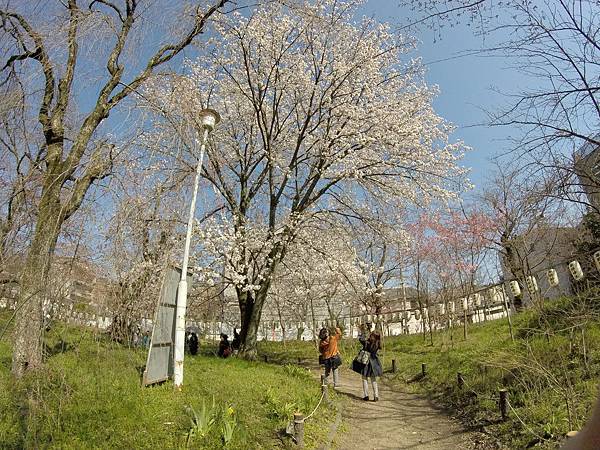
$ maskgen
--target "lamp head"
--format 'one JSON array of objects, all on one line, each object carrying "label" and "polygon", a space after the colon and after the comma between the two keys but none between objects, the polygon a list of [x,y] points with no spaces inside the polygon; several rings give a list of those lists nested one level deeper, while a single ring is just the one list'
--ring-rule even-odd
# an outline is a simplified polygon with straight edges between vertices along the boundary
[{"label": "lamp head", "polygon": [[200,125],[202,129],[207,129],[211,132],[217,123],[218,124],[220,120],[220,116],[214,109],[206,108],[199,113]]}]

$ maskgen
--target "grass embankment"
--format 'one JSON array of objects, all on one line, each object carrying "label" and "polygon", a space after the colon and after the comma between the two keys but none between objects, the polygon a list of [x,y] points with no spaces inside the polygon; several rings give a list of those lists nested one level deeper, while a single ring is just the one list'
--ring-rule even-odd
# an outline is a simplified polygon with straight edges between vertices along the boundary
[{"label": "grass embankment", "polygon": [[[37,448],[85,449],[96,448],[206,448],[257,449],[280,448],[290,445],[288,438],[278,438],[278,431],[282,429],[295,411],[310,412],[319,400],[319,386],[308,371],[294,366],[281,366],[230,358],[225,360],[211,356],[186,357],[184,388],[182,392],[173,392],[172,382],[149,388],[140,388],[140,372],[145,363],[146,351],[125,348],[90,330],[56,325],[45,338],[51,353],[43,370],[16,383],[10,374],[11,349],[5,337],[0,344],[0,449]],[[312,420],[306,422],[305,439],[308,448],[313,448],[324,441],[333,413],[323,404]],[[0,312],[0,331],[9,315]],[[190,408],[195,409],[198,425],[193,428],[191,419],[194,415]],[[202,426],[203,418],[208,423],[213,422],[211,426]],[[206,414],[202,413],[204,403]]]},{"label": "grass embankment", "polygon": [[[449,331],[434,334],[434,346],[417,335],[387,340],[386,353],[389,361],[393,358],[397,360],[398,373],[390,377],[394,382],[408,385],[417,390],[426,391],[462,418],[466,423],[485,430],[511,448],[524,448],[536,445],[545,448],[554,448],[567,431],[581,429],[596,397],[600,373],[600,323],[596,320],[600,302],[594,295],[585,298],[565,299],[546,303],[541,309],[524,312],[513,318],[515,340],[511,340],[507,319],[469,326],[468,340],[463,339],[462,328],[454,329],[452,340]],[[510,404],[507,421],[501,421],[498,403],[499,389],[507,389]],[[421,363],[427,363],[427,376],[420,380]],[[458,388],[457,372],[462,373],[465,383],[462,389]]]},{"label": "grass embankment", "polygon": [[[567,431],[581,429],[597,396],[600,377],[600,296],[593,292],[580,297],[547,302],[540,308],[529,310],[513,316],[514,342],[510,337],[507,319],[468,326],[468,340],[463,339],[462,326],[433,334],[433,345],[421,335],[386,337],[381,355],[387,372],[385,378],[400,388],[428,394],[449,409],[452,414],[460,417],[468,426],[485,431],[510,448],[555,448]],[[262,351],[277,359],[316,361],[315,344],[294,342],[285,344],[261,343]],[[507,389],[510,404],[507,421],[501,421],[498,403],[499,389]],[[349,364],[358,347],[355,341],[346,339],[342,352],[345,364]],[[465,384],[461,390],[458,386],[457,373],[462,372]],[[420,375],[422,362],[427,365],[427,375],[422,379]],[[390,374],[392,358],[396,360],[397,373]]]}]

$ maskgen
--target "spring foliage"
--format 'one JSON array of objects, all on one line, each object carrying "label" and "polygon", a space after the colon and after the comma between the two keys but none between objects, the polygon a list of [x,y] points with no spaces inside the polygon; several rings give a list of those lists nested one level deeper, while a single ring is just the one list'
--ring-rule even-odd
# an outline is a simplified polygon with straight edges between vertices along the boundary
[{"label": "spring foliage", "polygon": [[208,162],[202,174],[213,188],[215,204],[222,204],[221,213],[202,226],[201,236],[205,249],[203,266],[214,260],[225,261],[227,278],[235,285],[242,305],[250,298],[259,315],[274,272],[298,234],[306,225],[336,214],[350,222],[365,219],[374,214],[377,205],[392,208],[411,202],[424,203],[433,199],[453,198],[464,172],[457,163],[465,147],[447,140],[452,127],[434,113],[431,103],[436,90],[424,84],[421,60],[408,57],[413,41],[391,31],[388,25],[356,17],[359,1],[317,0],[291,6],[273,2],[261,4],[250,14],[230,14],[216,24],[218,38],[211,41],[198,59],[189,62],[190,76],[156,83],[148,88],[166,120],[157,120],[157,133],[174,131],[174,124],[193,121],[193,112],[206,105],[219,111],[224,119],[213,133],[214,143],[208,150]]}]

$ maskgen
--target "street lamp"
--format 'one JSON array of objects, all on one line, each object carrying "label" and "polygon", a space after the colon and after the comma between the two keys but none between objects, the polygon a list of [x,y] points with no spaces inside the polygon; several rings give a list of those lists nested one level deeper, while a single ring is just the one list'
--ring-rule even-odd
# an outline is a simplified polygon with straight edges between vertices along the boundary
[{"label": "street lamp", "polygon": [[202,138],[200,152],[200,156],[197,164],[187,227],[183,261],[181,273],[181,278],[178,286],[176,314],[175,339],[175,345],[174,384],[176,388],[180,388],[183,382],[183,370],[185,339],[185,318],[187,302],[187,276],[190,244],[200,175],[203,162],[206,142],[209,134],[220,120],[219,114],[212,109],[203,109],[199,115],[200,127],[202,131]]}]

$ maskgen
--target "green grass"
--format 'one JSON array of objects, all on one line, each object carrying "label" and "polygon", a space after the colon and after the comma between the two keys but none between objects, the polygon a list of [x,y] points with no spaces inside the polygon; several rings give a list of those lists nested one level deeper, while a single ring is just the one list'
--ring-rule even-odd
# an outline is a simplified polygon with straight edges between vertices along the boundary
[{"label": "green grass", "polygon": [[[511,341],[507,319],[469,326],[468,340],[463,340],[462,327],[454,330],[452,340],[449,331],[434,334],[434,345],[417,335],[387,339],[387,360],[396,359],[398,372],[390,377],[393,383],[421,392],[426,392],[461,417],[465,423],[486,431],[511,448],[523,448],[534,445],[543,448],[555,448],[567,431],[580,429],[588,416],[596,395],[600,372],[600,324],[591,317],[587,317],[587,322],[569,313],[578,300],[563,299],[547,303],[542,311],[528,311],[513,317],[516,339]],[[507,422],[501,420],[498,403],[499,389],[507,389],[510,403]],[[578,325],[585,322],[587,369],[584,363],[583,343]],[[463,373],[465,384],[464,389],[458,389],[457,372]],[[420,377],[421,363],[428,365],[426,378]]]},{"label": "green grass", "polygon": [[[298,361],[307,366],[317,366],[317,351],[313,342],[259,342],[259,362],[250,362],[232,358],[224,360],[211,356],[215,345],[202,344],[203,355],[186,359],[184,391],[175,394],[170,383],[150,388],[140,388],[139,372],[145,361],[145,352],[121,347],[88,330],[58,325],[47,335],[47,344],[58,351],[48,359],[43,371],[16,383],[10,374],[10,346],[6,337],[0,342],[0,438],[3,448],[184,448],[191,428],[191,407],[201,419],[203,406],[215,414],[215,423],[207,433],[198,425],[189,448],[223,448],[224,429],[236,423],[228,449],[279,448],[291,445],[277,434],[295,411],[311,412],[319,397],[319,387],[308,371],[297,367]],[[541,310],[523,312],[514,317],[515,341],[511,340],[506,319],[470,326],[468,339],[463,341],[462,328],[436,333],[432,345],[420,335],[386,337],[380,355],[387,372],[385,377],[389,383],[434,397],[468,425],[487,432],[511,448],[523,448],[533,445],[543,448],[554,448],[567,431],[580,429],[589,415],[600,377],[600,297],[592,292],[580,297],[547,302]],[[334,413],[323,405],[305,427],[307,448],[314,448],[323,443]],[[507,388],[512,408],[507,421],[501,421],[497,401],[499,388]],[[339,345],[345,364],[349,365],[359,347],[356,340],[345,338]],[[462,390],[457,387],[457,372],[462,372],[466,384]],[[427,363],[428,376],[420,378],[421,363]],[[389,372],[392,358],[396,360],[398,370],[394,375]],[[0,312],[0,327],[8,316]],[[261,362],[266,354],[269,364]]]},{"label": "green grass", "polygon": [[[545,303],[542,309],[525,311],[513,317],[514,341],[510,337],[507,319],[468,325],[468,340],[463,339],[462,325],[452,330],[434,333],[433,345],[421,335],[386,337],[380,356],[387,372],[384,376],[388,382],[400,389],[426,394],[445,406],[451,414],[458,416],[469,427],[483,431],[510,448],[525,448],[529,446],[540,448],[555,448],[568,430],[580,430],[591,411],[600,380],[600,297],[594,290],[575,298],[565,298]],[[262,342],[260,349],[272,359],[293,361],[299,359],[316,363],[317,355],[314,344],[304,342],[282,343]],[[355,340],[344,338],[341,346],[344,363],[349,364],[359,347]],[[510,403],[507,421],[502,421],[498,405],[499,389],[507,389]],[[457,372],[463,373],[465,384],[463,389],[458,389]],[[420,377],[422,362],[427,365],[427,377]],[[391,374],[391,359],[396,359],[397,373]],[[586,333],[583,339],[581,329]]]},{"label": "green grass", "polygon": [[[281,448],[290,445],[288,438],[278,438],[278,431],[283,428],[295,411],[310,412],[319,400],[320,388],[309,372],[301,368],[245,361],[236,358],[222,359],[206,355],[186,358],[183,392],[174,392],[171,383],[148,388],[141,388],[139,372],[145,363],[145,351],[125,348],[87,330],[58,325],[46,336],[49,347],[61,350],[48,358],[43,370],[16,383],[10,373],[10,346],[5,338],[0,344],[0,440],[2,449],[33,448],[72,449],[109,448],[185,448],[193,414],[190,407],[200,416],[203,406],[213,414],[214,422],[207,432],[198,425],[188,448],[209,449],[226,447],[223,440],[227,426],[233,427],[232,437],[227,446],[232,449],[258,449]],[[312,420],[306,422],[305,439],[307,448],[314,448],[323,442],[334,414],[332,410],[322,406]],[[0,314],[0,330],[8,316]]]}]

